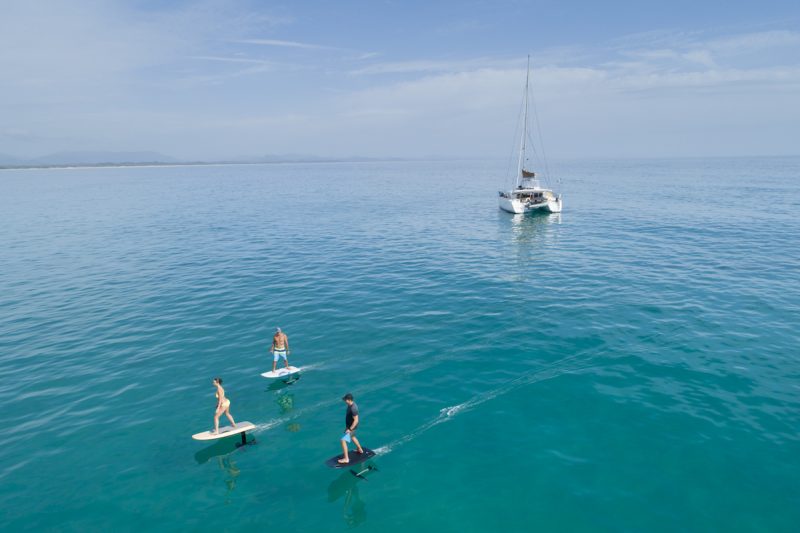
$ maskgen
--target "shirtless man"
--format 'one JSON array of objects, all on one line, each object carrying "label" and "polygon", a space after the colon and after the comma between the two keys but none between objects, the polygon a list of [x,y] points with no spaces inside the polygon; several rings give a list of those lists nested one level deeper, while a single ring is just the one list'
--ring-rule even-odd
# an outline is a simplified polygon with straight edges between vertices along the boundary
[{"label": "shirtless man", "polygon": [[346,427],[344,435],[340,439],[343,452],[343,458],[337,460],[341,464],[345,464],[349,463],[349,458],[348,443],[352,441],[358,449],[353,452],[363,455],[364,451],[355,435],[355,432],[359,424],[359,413],[358,408],[353,399],[353,394],[347,393],[342,399],[347,404],[346,419]]},{"label": "shirtless man", "polygon": [[290,353],[289,347],[289,343],[287,335],[283,333],[279,327],[277,327],[275,332],[270,350],[273,355],[273,366],[272,370],[274,373],[278,361],[281,356],[284,359],[287,370],[289,366],[287,355]]}]

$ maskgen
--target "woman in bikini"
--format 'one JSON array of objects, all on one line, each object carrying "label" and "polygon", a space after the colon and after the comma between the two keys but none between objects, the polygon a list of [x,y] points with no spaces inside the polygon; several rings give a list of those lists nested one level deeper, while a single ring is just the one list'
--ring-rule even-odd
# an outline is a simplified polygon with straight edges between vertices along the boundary
[{"label": "woman in bikini", "polygon": [[213,383],[216,388],[216,397],[218,401],[214,418],[214,430],[211,434],[217,434],[219,431],[219,418],[224,413],[230,421],[234,429],[236,424],[230,412],[230,400],[225,396],[225,392],[222,386],[222,379],[218,377],[213,379]]}]

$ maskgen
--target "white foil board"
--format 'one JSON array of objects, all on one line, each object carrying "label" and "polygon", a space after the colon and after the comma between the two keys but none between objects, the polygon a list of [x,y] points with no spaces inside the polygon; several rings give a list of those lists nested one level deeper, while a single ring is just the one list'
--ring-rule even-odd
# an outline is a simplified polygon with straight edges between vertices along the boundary
[{"label": "white foil board", "polygon": [[269,378],[276,378],[285,377],[290,375],[301,371],[302,367],[289,366],[288,368],[280,368],[275,371],[269,371],[261,374],[262,377]]},{"label": "white foil board", "polygon": [[250,422],[238,422],[235,427],[229,426],[220,427],[219,432],[215,434],[210,431],[203,432],[192,435],[192,439],[203,441],[214,440],[231,436],[255,429],[256,427]]}]

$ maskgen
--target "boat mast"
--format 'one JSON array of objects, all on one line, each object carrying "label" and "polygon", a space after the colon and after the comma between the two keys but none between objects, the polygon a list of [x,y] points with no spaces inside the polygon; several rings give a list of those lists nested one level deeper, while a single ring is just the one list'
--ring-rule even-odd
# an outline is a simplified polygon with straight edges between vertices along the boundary
[{"label": "boat mast", "polygon": [[524,157],[526,147],[527,131],[528,119],[527,121],[528,107],[529,77],[530,67],[530,55],[528,55],[527,60],[526,80],[524,102],[524,121],[520,150],[518,165],[517,186],[519,186],[521,181]]}]

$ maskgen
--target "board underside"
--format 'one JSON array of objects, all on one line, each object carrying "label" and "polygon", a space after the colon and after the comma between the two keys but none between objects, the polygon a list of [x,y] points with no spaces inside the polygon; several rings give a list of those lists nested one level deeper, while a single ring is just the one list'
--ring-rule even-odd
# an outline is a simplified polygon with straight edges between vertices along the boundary
[{"label": "board underside", "polygon": [[325,464],[332,468],[344,468],[362,463],[368,460],[376,455],[374,451],[367,448],[363,448],[365,453],[361,454],[356,451],[349,451],[349,463],[342,464],[337,461],[343,457],[343,454],[340,454],[327,460]]},{"label": "board underside", "polygon": [[276,371],[269,371],[261,374],[262,377],[269,378],[279,378],[288,376],[296,373],[301,371],[301,368],[290,366],[286,368],[277,369]]},{"label": "board underside", "polygon": [[246,421],[237,423],[235,428],[231,426],[220,427],[218,433],[214,434],[210,431],[203,432],[192,435],[193,439],[202,441],[215,440],[243,433],[255,429],[255,425]]}]

